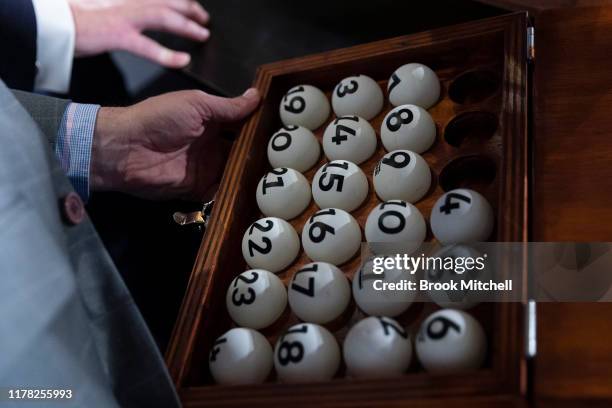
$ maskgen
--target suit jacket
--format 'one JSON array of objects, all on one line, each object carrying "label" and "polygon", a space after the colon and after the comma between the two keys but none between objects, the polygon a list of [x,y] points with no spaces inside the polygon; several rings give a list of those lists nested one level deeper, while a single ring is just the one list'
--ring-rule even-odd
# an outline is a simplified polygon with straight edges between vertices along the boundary
[{"label": "suit jacket", "polygon": [[[0,80],[0,391],[13,388],[71,389],[73,397],[65,406],[82,407],[174,407],[180,405],[161,356],[134,302],[87,217],[81,222],[70,224],[66,219],[64,198],[73,192],[69,181],[62,172],[50,148],[55,137],[67,101],[18,93],[22,105]],[[0,406],[12,406],[6,395],[0,395]],[[14,402],[15,407],[23,406],[22,402]]]},{"label": "suit jacket", "polygon": [[1,53],[0,64],[0,78],[12,88],[27,90],[33,89],[36,72],[37,32],[36,16],[31,0],[0,0],[0,49]]}]

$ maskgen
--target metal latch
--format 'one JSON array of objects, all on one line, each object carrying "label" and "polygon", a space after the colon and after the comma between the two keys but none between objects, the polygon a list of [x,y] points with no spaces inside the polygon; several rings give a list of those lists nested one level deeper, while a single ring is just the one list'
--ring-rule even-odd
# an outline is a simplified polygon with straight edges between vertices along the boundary
[{"label": "metal latch", "polygon": [[528,26],[527,29],[527,59],[532,62],[535,58],[535,30],[533,26]]},{"label": "metal latch", "polygon": [[214,203],[214,199],[204,204],[203,205],[202,210],[187,213],[181,212],[174,212],[173,217],[174,221],[179,225],[183,226],[196,224],[200,227],[206,228],[211,214]]},{"label": "metal latch", "polygon": [[532,359],[536,357],[537,351],[537,327],[536,302],[533,300],[528,300],[526,307],[526,342],[525,346],[526,346],[525,354],[528,359]]}]

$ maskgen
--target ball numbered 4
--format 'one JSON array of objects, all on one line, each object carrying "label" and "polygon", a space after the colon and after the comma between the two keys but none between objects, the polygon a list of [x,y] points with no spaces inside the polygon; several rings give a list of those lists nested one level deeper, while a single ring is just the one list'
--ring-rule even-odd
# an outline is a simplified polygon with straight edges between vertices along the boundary
[{"label": "ball numbered 4", "polygon": [[335,114],[339,117],[347,115],[357,115],[367,120],[371,120],[382,110],[384,101],[383,93],[379,85],[371,78],[365,75],[358,75],[346,78],[337,84],[333,92],[332,99],[332,106]]},{"label": "ball numbered 4", "polygon": [[494,224],[494,215],[491,206],[484,196],[473,190],[467,189],[455,189],[446,193],[438,199],[432,209],[430,220],[432,231],[437,240],[444,245],[463,243],[470,243],[487,241],[492,232]]},{"label": "ball numbered 4", "polygon": [[419,154],[406,150],[396,150],[385,155],[378,163],[375,168],[374,173],[373,182],[375,190],[380,199],[384,201],[399,199],[410,203],[414,203],[421,199],[428,191],[431,184],[431,172],[427,163]]},{"label": "ball numbered 4", "polygon": [[302,244],[305,252],[311,260],[316,261],[328,262],[334,265],[339,265],[347,261],[359,250],[361,241],[361,231],[357,222],[350,214],[343,210],[335,208],[328,208],[317,212],[310,217],[306,222],[302,231]]},{"label": "ball numbered 4", "polygon": [[256,269],[263,269],[275,273],[280,271],[292,263],[298,254],[300,247],[299,237],[293,227],[287,222],[279,218],[271,217],[258,220],[248,228],[243,237],[242,244],[242,252],[245,260],[250,267]]},{"label": "ball numbered 4", "polygon": [[400,375],[406,371],[410,365],[412,354],[411,342],[407,331],[396,321],[387,317],[369,317],[360,321],[350,329],[343,343],[343,355],[347,368],[348,374],[354,377],[382,378]]},{"label": "ball numbered 4", "polygon": [[322,324],[332,321],[341,315],[346,309],[350,301],[350,288],[348,280],[341,270],[335,266],[324,262],[315,262],[305,265],[296,272],[288,286],[288,298],[290,306],[295,315],[303,321]]},{"label": "ball numbered 4", "polygon": [[451,309],[443,309],[432,314],[421,325],[416,340],[416,352],[420,362],[428,372],[437,373],[453,373],[480,368],[484,360],[487,346],[486,337],[480,323],[470,315],[462,311]]},{"label": "ball numbered 4", "polygon": [[365,227],[365,235],[370,248],[373,252],[378,254],[383,253],[391,255],[396,254],[410,254],[419,248],[425,239],[427,231],[425,220],[419,210],[413,205],[404,201],[398,200],[390,200],[380,204],[373,209],[368,216]]},{"label": "ball numbered 4", "polygon": [[390,111],[385,117],[381,125],[381,139],[384,146],[387,151],[401,150],[400,149],[413,151],[420,154],[428,150],[434,144],[436,137],[436,126],[430,114],[424,109],[415,105],[401,105]]},{"label": "ball numbered 4", "polygon": [[328,100],[324,93],[319,89],[310,85],[299,85],[290,89],[281,100],[280,107],[280,116],[284,125],[295,125],[302,126],[308,129],[313,130],[321,126],[326,121],[330,114],[330,105]]},{"label": "ball numbered 4", "polygon": [[425,65],[417,63],[409,63],[398,68],[392,75],[388,82],[388,87],[389,99],[392,105],[397,106],[407,104],[412,104],[427,109],[432,106],[438,101],[440,94],[440,82],[435,72]]},{"label": "ball numbered 4", "polygon": [[284,127],[272,135],[268,144],[267,153],[270,164],[273,168],[288,167],[293,168],[300,172],[304,172],[314,166],[317,162],[320,156],[320,145],[313,133],[305,127],[291,125]]},{"label": "ball numbered 4", "polygon": [[310,185],[307,180],[302,174],[295,170],[290,168],[276,168],[263,176],[258,185],[256,194],[256,198],[259,208],[264,215],[281,218],[286,220],[294,218],[303,212],[309,204],[311,200],[311,192]]},{"label": "ball numbered 4", "polygon": [[367,196],[369,188],[367,178],[361,169],[356,165],[350,162],[341,160],[335,160],[324,165],[318,170],[313,179],[312,190],[312,194],[315,201],[320,208],[328,208],[333,207],[342,209],[349,212],[359,207],[363,202]]},{"label": "ball numbered 4", "polygon": [[273,352],[271,346],[264,336],[254,330],[246,328],[234,328],[224,334],[216,340],[209,354],[209,367],[215,382],[225,385],[237,385],[256,384],[264,382],[268,376],[273,366]]},{"label": "ball numbered 4", "polygon": [[358,116],[341,116],[330,123],[325,130],[322,143],[324,152],[327,158],[331,160],[347,160],[356,164],[360,164],[370,158],[375,152],[377,145],[377,141],[376,134],[369,122]]},{"label": "ball numbered 4", "polygon": [[329,331],[319,325],[308,323],[303,323],[292,326],[280,337],[276,344],[274,352],[274,366],[280,380],[287,383],[324,381],[329,380],[334,376],[340,366],[340,351],[337,341]]},{"label": "ball numbered 4", "polygon": [[281,280],[275,275],[265,270],[255,269],[244,272],[236,277],[231,283],[226,295],[226,306],[231,318],[237,325],[255,329],[261,329],[269,326],[281,316],[287,304],[287,292]]}]

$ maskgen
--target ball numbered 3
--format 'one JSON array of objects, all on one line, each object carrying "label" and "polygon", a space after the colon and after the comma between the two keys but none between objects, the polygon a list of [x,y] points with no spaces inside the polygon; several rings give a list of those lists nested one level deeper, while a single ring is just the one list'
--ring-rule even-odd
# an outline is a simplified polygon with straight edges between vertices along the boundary
[{"label": "ball numbered 3", "polygon": [[400,149],[413,151],[420,154],[428,150],[434,144],[436,137],[436,126],[430,114],[424,109],[415,105],[401,105],[390,111],[385,117],[381,125],[381,139],[384,146],[387,151],[401,150]]},{"label": "ball numbered 3", "polygon": [[385,155],[377,164],[374,171],[373,182],[375,190],[380,199],[384,201],[399,199],[410,203],[414,203],[421,199],[427,192],[431,185],[431,172],[427,163],[419,154],[406,150],[396,150]]},{"label": "ball numbered 3", "polygon": [[335,266],[324,262],[316,262],[305,265],[296,272],[288,286],[288,298],[290,306],[295,315],[303,321],[322,324],[332,321],[341,315],[346,309],[350,301],[350,295],[351,291],[348,280],[341,270]]},{"label": "ball numbered 3", "polygon": [[271,346],[264,336],[254,330],[246,328],[234,328],[219,337],[214,343],[209,355],[209,368],[216,383],[224,385],[237,385],[256,384],[264,382],[268,376],[273,366],[273,352]]},{"label": "ball numbered 3", "polygon": [[287,303],[287,292],[281,280],[275,275],[265,270],[255,269],[244,272],[236,277],[229,286],[226,296],[226,306],[231,318],[237,325],[254,329],[259,329],[267,327],[274,323],[282,315]]},{"label": "ball numbered 3", "polygon": [[269,142],[267,150],[268,160],[273,168],[286,167],[293,168],[300,172],[304,172],[313,167],[317,162],[320,156],[320,145],[313,133],[305,127],[290,125],[284,127],[272,135]]},{"label": "ball numbered 3", "polygon": [[356,165],[348,161],[339,160],[335,160],[324,165],[318,170],[313,179],[312,190],[312,194],[315,201],[320,208],[328,208],[333,207],[342,209],[349,212],[359,207],[366,198],[369,190],[367,178],[361,169]]},{"label": "ball numbered 3", "polygon": [[302,231],[302,243],[305,253],[311,260],[316,261],[328,262],[334,265],[339,265],[347,261],[359,250],[361,241],[361,231],[357,222],[350,214],[343,210],[335,208],[328,208],[317,212],[310,217],[306,222]]},{"label": "ball numbered 3", "polygon": [[304,323],[291,326],[277,341],[274,352],[274,366],[280,380],[287,383],[324,381],[329,380],[334,376],[340,366],[340,350],[337,342],[333,335],[326,329],[318,325],[310,323]]},{"label": "ball numbered 3", "polygon": [[258,220],[248,228],[243,237],[242,244],[242,252],[245,260],[250,267],[256,269],[263,269],[275,273],[280,271],[289,265],[295,259],[299,252],[300,246],[298,235],[292,226],[287,222],[279,218],[271,217]]},{"label": "ball numbered 3", "polygon": [[365,75],[358,75],[346,78],[337,84],[333,92],[332,99],[332,106],[335,114],[339,117],[347,115],[357,115],[367,120],[371,120],[382,110],[384,101],[383,93],[379,85],[371,78]]},{"label": "ball numbered 3", "polygon": [[427,109],[432,106],[438,101],[440,94],[440,82],[435,72],[425,65],[417,63],[409,63],[398,68],[392,75],[388,82],[388,87],[389,99],[392,105],[397,106],[407,104],[412,104]]},{"label": "ball numbered 3", "polygon": [[321,126],[326,121],[330,114],[330,105],[328,100],[324,93],[319,89],[310,85],[299,85],[290,89],[284,96],[281,101],[279,109],[280,113],[280,117],[284,125],[295,125],[302,126],[310,130],[314,130]]},{"label": "ball numbered 3", "polygon": [[330,123],[325,130],[322,141],[324,153],[329,160],[347,160],[356,164],[360,164],[370,158],[375,152],[377,145],[377,141],[376,134],[369,122],[358,116],[341,116]]},{"label": "ball numbered 3", "polygon": [[302,174],[295,170],[290,168],[277,168],[264,175],[257,186],[256,199],[259,208],[264,215],[276,217],[288,220],[297,216],[303,212],[308,206],[311,200],[311,190],[310,185],[307,180]]},{"label": "ball numbered 3", "polygon": [[401,200],[390,200],[380,204],[371,210],[366,221],[365,230],[365,235],[370,248],[373,252],[378,254],[383,253],[391,255],[396,254],[410,254],[419,248],[425,239],[427,231],[425,220],[419,210],[413,205]]},{"label": "ball numbered 3", "polygon": [[350,329],[343,343],[343,354],[349,376],[361,378],[382,378],[400,375],[406,371],[410,365],[412,354],[412,348],[410,338],[406,330],[396,321],[387,317],[369,317],[360,321]]}]

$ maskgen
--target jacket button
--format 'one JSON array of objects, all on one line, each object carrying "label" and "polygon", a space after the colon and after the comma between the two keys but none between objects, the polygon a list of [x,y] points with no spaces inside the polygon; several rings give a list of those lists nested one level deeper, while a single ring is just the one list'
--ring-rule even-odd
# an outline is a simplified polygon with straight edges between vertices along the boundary
[{"label": "jacket button", "polygon": [[71,192],[62,199],[62,210],[64,218],[67,223],[71,225],[75,225],[80,223],[84,220],[85,216],[85,210],[84,205],[79,195],[75,192]]}]

